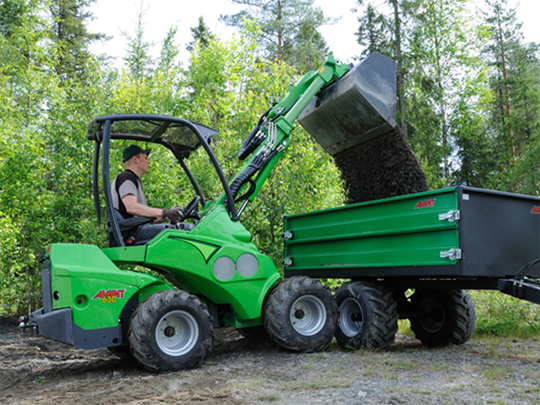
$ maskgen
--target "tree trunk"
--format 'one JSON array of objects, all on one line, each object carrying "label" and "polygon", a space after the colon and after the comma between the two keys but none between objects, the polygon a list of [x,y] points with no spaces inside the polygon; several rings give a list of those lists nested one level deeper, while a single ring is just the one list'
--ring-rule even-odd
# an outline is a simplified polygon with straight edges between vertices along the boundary
[{"label": "tree trunk", "polygon": [[399,10],[399,5],[397,0],[390,0],[394,8],[394,19],[395,17],[394,29],[396,45],[396,55],[397,69],[396,73],[397,89],[397,99],[402,131],[406,139],[408,137],[406,113],[405,107],[403,85],[402,53],[401,52],[401,28]]}]

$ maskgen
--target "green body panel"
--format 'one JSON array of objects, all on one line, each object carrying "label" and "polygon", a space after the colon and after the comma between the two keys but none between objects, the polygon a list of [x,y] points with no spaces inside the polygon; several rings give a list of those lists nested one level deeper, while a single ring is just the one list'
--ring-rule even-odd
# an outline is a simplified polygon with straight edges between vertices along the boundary
[{"label": "green body panel", "polygon": [[[270,258],[260,253],[251,239],[251,235],[240,222],[231,220],[224,206],[217,206],[204,217],[192,231],[169,229],[165,230],[144,247],[147,251],[142,255],[139,246],[104,249],[105,254],[114,262],[139,264],[151,268],[158,268],[170,274],[168,279],[179,287],[193,294],[201,295],[217,304],[229,304],[233,309],[236,322],[256,320],[261,316],[264,299],[269,290],[279,282],[280,275]],[[216,277],[213,270],[216,260],[226,256],[236,263],[239,257],[249,252],[257,259],[258,265],[257,271],[249,277],[242,276],[237,270],[230,279],[221,280]]]},{"label": "green body panel", "polygon": [[49,247],[48,258],[51,263],[51,289],[53,309],[71,308],[73,320],[75,324],[86,330],[118,326],[119,317],[127,302],[137,293],[139,301],[143,299],[150,293],[172,288],[167,284],[153,275],[130,271],[120,270],[97,246],[77,244],[54,244]]},{"label": "green body panel", "polygon": [[439,219],[439,215],[457,210],[458,204],[455,188],[397,197],[357,204],[311,213],[288,216],[285,220],[285,230],[286,234],[285,253],[288,271],[312,269],[339,269],[346,268],[445,265],[455,264],[458,260],[442,256],[441,252],[459,248],[458,220]]}]

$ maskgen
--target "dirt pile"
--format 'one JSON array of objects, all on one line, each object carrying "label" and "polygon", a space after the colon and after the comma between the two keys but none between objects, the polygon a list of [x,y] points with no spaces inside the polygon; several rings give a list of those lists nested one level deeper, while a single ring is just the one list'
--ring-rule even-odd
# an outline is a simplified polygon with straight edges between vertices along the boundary
[{"label": "dirt pile", "polygon": [[428,190],[426,178],[416,157],[413,153],[402,131],[397,126],[394,130],[348,149],[335,155],[334,160],[341,172],[347,191],[348,203],[354,203],[420,192]]}]

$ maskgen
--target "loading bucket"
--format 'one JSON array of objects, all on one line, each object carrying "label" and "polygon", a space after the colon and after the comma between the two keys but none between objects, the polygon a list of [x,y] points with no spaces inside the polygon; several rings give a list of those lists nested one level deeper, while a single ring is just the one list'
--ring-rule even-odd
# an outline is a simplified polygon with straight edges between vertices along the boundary
[{"label": "loading bucket", "polygon": [[394,61],[378,53],[374,53],[355,66],[341,79],[321,91],[304,110],[298,119],[300,124],[329,154],[333,155],[388,132],[396,127],[396,67]]}]

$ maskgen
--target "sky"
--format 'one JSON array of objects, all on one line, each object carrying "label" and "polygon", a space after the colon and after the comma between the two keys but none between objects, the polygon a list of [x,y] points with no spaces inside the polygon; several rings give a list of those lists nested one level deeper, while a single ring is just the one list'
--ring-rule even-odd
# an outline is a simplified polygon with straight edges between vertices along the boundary
[{"label": "sky", "polygon": [[[181,48],[181,58],[187,60],[188,54],[184,46],[192,40],[191,28],[197,26],[199,17],[203,16],[205,22],[212,32],[217,34],[223,39],[227,39],[235,34],[235,30],[218,21],[221,14],[234,14],[241,10],[243,6],[235,4],[229,0],[96,0],[89,9],[95,19],[89,23],[89,32],[103,33],[112,38],[105,42],[92,44],[91,50],[95,53],[107,55],[112,58],[116,67],[122,66],[127,47],[127,35],[134,35],[140,10],[144,10],[143,25],[146,40],[154,44],[151,56],[157,57],[166,34],[173,25],[178,27],[176,42]],[[358,28],[357,15],[352,11],[358,0],[315,0],[315,5],[320,6],[326,17],[340,18],[336,24],[322,27],[320,30],[330,50],[337,58],[346,63],[354,62],[354,57],[360,54],[362,50],[356,41],[355,33]],[[540,15],[540,0],[508,0],[511,5],[518,4],[517,17],[523,24],[522,28],[526,41],[540,42],[540,25],[537,20]]]}]

